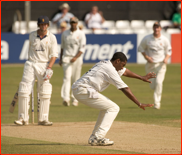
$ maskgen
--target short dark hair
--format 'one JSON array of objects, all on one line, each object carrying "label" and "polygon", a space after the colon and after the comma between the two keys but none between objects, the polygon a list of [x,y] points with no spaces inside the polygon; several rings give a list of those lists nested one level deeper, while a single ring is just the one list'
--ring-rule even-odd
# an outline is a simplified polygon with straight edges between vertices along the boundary
[{"label": "short dark hair", "polygon": [[116,52],[113,56],[111,60],[111,61],[115,61],[116,59],[120,59],[121,62],[123,62],[127,61],[127,58],[123,52]]}]

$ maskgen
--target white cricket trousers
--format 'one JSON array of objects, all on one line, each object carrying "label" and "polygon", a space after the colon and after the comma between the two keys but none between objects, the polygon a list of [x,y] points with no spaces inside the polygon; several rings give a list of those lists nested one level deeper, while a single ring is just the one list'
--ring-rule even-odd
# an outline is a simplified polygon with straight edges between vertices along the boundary
[{"label": "white cricket trousers", "polygon": [[[29,61],[26,61],[24,66],[23,75],[21,83],[24,83],[26,87],[28,99],[27,97],[28,100],[22,101],[23,103],[24,104],[19,104],[19,110],[18,115],[20,114],[20,110],[21,111],[24,111],[26,116],[24,117],[26,118],[25,121],[28,121],[26,120],[30,118],[27,118],[27,111],[28,113],[27,109],[23,109],[23,110],[21,109],[28,104],[26,103],[30,101],[30,97],[29,96],[31,93],[31,91],[34,85],[35,79],[36,76],[38,81],[38,86],[37,90],[39,93],[40,87],[41,87],[45,84],[49,83],[49,80],[44,81],[43,78],[44,75],[46,71],[47,65],[47,63],[41,63]],[[49,112],[49,107],[47,109],[47,107],[46,108]],[[24,106],[22,108],[20,105]],[[20,116],[17,117],[20,118]],[[48,118],[49,117],[45,118],[48,119]],[[20,103],[20,98],[19,101]]]},{"label": "white cricket trousers", "polygon": [[[61,90],[61,97],[62,97],[64,101],[70,101],[70,95],[71,85],[80,78],[81,72],[83,62],[82,58],[83,59],[81,55],[74,63],[70,63],[70,60],[74,57],[64,57],[63,60],[63,64],[62,64],[64,76],[63,78],[63,82]],[[71,93],[71,95],[72,101],[76,101],[77,103],[77,101],[73,95],[73,93]],[[64,62],[65,58],[68,61]]]},{"label": "white cricket trousers", "polygon": [[163,86],[163,82],[165,77],[166,69],[166,64],[162,62],[158,63],[147,63],[145,67],[146,71],[146,73],[152,72],[156,73],[156,78],[153,78],[149,80],[153,83],[150,84],[151,89],[155,90],[154,91],[154,104],[159,107],[160,107],[161,103],[162,90]]},{"label": "white cricket trousers", "polygon": [[89,98],[89,93],[87,89],[83,87],[79,87],[75,89],[73,89],[73,94],[78,101],[84,104],[93,108],[98,109],[100,110],[98,118],[93,131],[92,134],[99,138],[104,138],[107,133],[109,130],[120,109],[118,105],[109,99],[102,95],[103,94],[98,93],[99,97],[97,98]]}]

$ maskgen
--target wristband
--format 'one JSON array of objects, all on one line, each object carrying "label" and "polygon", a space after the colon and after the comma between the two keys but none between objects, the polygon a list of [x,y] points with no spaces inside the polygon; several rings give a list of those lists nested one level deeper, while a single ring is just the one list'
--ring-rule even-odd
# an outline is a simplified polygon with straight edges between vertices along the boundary
[{"label": "wristband", "polygon": [[47,69],[51,69],[52,68],[48,66]]}]

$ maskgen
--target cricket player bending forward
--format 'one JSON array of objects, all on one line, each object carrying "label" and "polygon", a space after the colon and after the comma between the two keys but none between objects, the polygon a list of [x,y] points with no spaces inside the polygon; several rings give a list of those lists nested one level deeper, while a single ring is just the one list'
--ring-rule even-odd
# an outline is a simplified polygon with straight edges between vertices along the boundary
[{"label": "cricket player bending forward", "polygon": [[49,25],[49,20],[47,16],[40,16],[38,19],[38,24],[39,28],[37,31],[33,31],[29,36],[29,44],[28,59],[25,63],[24,68],[22,80],[19,85],[18,96],[18,120],[15,120],[14,124],[21,125],[27,125],[28,123],[29,117],[28,113],[30,105],[29,104],[31,91],[34,84],[35,78],[36,75],[38,82],[38,89],[40,100],[39,120],[38,124],[41,125],[52,125],[52,122],[48,122],[49,112],[50,100],[52,92],[52,86],[49,82],[49,80],[53,74],[53,70],[51,68],[55,62],[55,61],[58,56],[57,41],[55,35],[48,31],[47,29]]},{"label": "cricket player bending forward", "polygon": [[148,79],[155,77],[155,73],[149,73],[145,76],[141,76],[134,73],[124,67],[127,62],[127,58],[122,52],[118,52],[114,54],[112,59],[107,61],[101,61],[94,66],[86,73],[72,85],[73,94],[78,101],[89,106],[93,108],[99,109],[100,111],[95,127],[88,141],[89,144],[94,145],[112,145],[115,143],[105,137],[118,113],[120,109],[118,105],[106,97],[99,93],[107,88],[111,83],[115,86],[120,90],[141,109],[145,110],[145,107],[152,107],[154,104],[143,104],[137,100],[137,99],[132,93],[129,87],[124,83],[120,77],[122,75],[127,77],[139,79],[145,82],[150,82]]}]

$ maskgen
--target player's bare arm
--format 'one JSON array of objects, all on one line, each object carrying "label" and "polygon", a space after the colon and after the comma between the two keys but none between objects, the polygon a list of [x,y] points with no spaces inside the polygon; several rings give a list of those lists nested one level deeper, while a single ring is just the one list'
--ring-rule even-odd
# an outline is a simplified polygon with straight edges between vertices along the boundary
[{"label": "player's bare arm", "polygon": [[149,57],[148,54],[147,56],[145,52],[142,52],[142,54],[146,60],[150,63],[153,63],[153,61],[152,57]]},{"label": "player's bare arm", "polygon": [[136,104],[142,109],[145,110],[145,107],[151,107],[155,104],[143,104],[139,102],[135,96],[134,96],[129,87],[124,88],[120,89],[126,96]]},{"label": "player's bare arm", "polygon": [[71,63],[75,62],[77,58],[81,56],[83,52],[80,51],[76,54],[77,55],[70,60]]},{"label": "player's bare arm", "polygon": [[53,66],[55,62],[57,57],[51,57],[48,67],[48,68],[52,68],[52,66]]},{"label": "player's bare arm", "polygon": [[167,64],[168,60],[170,57],[170,55],[166,55],[166,56],[163,62],[166,64]]},{"label": "player's bare arm", "polygon": [[62,65],[62,59],[63,53],[63,49],[61,49],[60,59],[59,64],[61,67]]},{"label": "player's bare arm", "polygon": [[128,69],[126,69],[125,73],[122,75],[127,77],[139,79],[146,82],[150,83],[152,82],[148,80],[151,78],[155,78],[156,76],[156,75],[153,71],[151,74],[151,72],[144,76],[141,76],[137,74],[132,72]]}]

